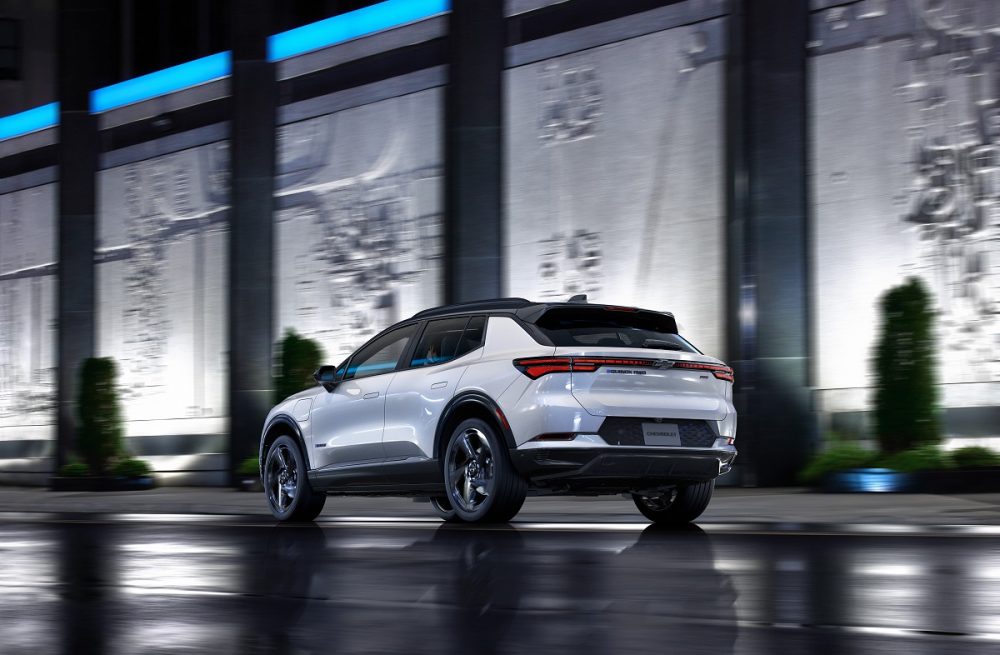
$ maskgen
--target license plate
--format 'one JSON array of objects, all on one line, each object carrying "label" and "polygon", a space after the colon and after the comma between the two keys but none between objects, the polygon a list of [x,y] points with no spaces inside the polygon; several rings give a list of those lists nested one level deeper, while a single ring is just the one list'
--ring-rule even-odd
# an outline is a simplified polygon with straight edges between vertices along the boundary
[{"label": "license plate", "polygon": [[642,426],[645,446],[681,446],[679,430],[677,424],[663,423],[643,423]]}]

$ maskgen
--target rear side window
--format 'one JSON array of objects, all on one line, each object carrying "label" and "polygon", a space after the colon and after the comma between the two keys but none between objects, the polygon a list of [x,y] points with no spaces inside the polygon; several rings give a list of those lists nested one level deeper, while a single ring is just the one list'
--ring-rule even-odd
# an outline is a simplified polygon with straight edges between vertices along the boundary
[{"label": "rear side window", "polygon": [[470,352],[482,345],[486,317],[461,317],[437,320],[429,322],[415,351],[410,366],[415,367],[431,366],[448,362]]},{"label": "rear side window", "polygon": [[469,318],[463,317],[438,320],[429,322],[415,351],[410,365],[414,367],[431,366],[444,363],[456,358],[458,349]]},{"label": "rear side window", "polygon": [[641,348],[690,352],[699,352],[694,346],[678,335],[675,321],[671,316],[645,311],[624,311],[595,308],[556,307],[549,310],[537,320],[536,325],[551,341],[555,346],[567,347],[580,346],[586,347]]},{"label": "rear side window", "polygon": [[462,338],[456,357],[460,357],[478,348],[483,345],[486,320],[486,316],[476,316],[470,319]]}]

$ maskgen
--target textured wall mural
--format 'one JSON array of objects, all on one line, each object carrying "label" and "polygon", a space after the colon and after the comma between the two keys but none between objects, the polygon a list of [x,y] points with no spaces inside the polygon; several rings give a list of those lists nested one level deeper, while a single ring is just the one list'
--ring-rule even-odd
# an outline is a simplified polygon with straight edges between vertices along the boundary
[{"label": "textured wall mural", "polygon": [[129,435],[219,433],[224,432],[226,370],[227,256],[228,151],[225,143],[206,145],[104,170],[99,177],[98,264],[98,299],[99,353],[118,359]]},{"label": "textured wall mural", "polygon": [[442,90],[430,89],[286,125],[279,131],[279,175],[276,185],[277,334],[291,328],[322,343],[328,361],[336,363],[377,332],[419,310],[441,303],[442,294]]},{"label": "textured wall mural", "polygon": [[[910,274],[922,277],[932,289],[938,306],[942,381],[952,383],[986,383],[1000,381],[1000,2],[992,0],[870,1],[827,9],[813,14],[812,85],[815,224],[814,253],[814,292],[818,387],[829,389],[863,387],[870,384],[869,358],[879,323],[876,307],[878,295]],[[976,404],[991,394],[988,387],[967,387],[968,403]]]},{"label": "textured wall mural", "polygon": [[56,288],[55,265],[56,238],[55,215],[55,184],[47,184],[0,195],[0,327],[0,439],[34,439],[51,438],[55,417],[55,304]]},{"label": "textured wall mural", "polygon": [[[537,299],[564,299],[583,292],[592,300],[674,311],[685,333],[706,352],[722,355],[724,303],[723,281],[724,233],[722,76],[723,18],[671,29],[511,68],[506,75],[507,282],[509,294]],[[573,39],[572,33],[554,38]]]}]

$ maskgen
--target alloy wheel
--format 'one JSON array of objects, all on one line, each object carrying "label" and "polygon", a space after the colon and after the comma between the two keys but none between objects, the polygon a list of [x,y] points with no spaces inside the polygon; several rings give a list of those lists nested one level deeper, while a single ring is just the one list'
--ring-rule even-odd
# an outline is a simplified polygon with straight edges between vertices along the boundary
[{"label": "alloy wheel", "polygon": [[265,469],[265,485],[269,503],[281,513],[288,511],[296,496],[298,488],[298,473],[295,458],[286,445],[277,445],[269,454]]},{"label": "alloy wheel", "polygon": [[477,428],[471,427],[464,431],[448,455],[448,492],[452,504],[470,512],[475,511],[493,493],[495,484],[494,456],[487,436]]}]

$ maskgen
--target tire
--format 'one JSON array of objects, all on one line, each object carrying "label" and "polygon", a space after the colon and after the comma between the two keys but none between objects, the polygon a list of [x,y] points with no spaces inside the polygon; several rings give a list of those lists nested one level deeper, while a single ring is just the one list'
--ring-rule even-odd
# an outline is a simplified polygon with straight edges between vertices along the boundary
[{"label": "tire", "polygon": [[446,496],[441,496],[439,497],[432,497],[429,499],[433,510],[438,517],[445,521],[456,521],[457,519],[456,514],[449,500]]},{"label": "tire", "polygon": [[702,514],[709,504],[714,489],[715,479],[706,482],[689,484],[677,487],[672,500],[660,497],[649,497],[633,494],[633,499],[640,512],[648,519],[659,525],[682,525],[692,522]]},{"label": "tire", "polygon": [[467,419],[457,426],[450,436],[443,460],[443,471],[448,499],[455,513],[456,520],[473,523],[480,522],[507,522],[515,516],[523,504],[527,493],[527,484],[514,468],[508,455],[506,445],[494,427],[481,419]]},{"label": "tire", "polygon": [[309,522],[316,518],[323,509],[326,499],[325,493],[314,491],[308,481],[306,464],[302,453],[296,440],[286,435],[278,438],[269,449],[264,463],[263,480],[265,497],[273,516],[280,522]]}]

